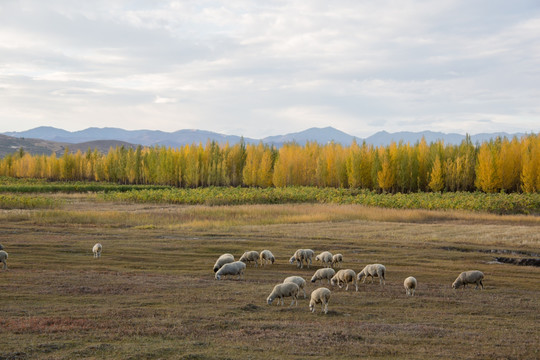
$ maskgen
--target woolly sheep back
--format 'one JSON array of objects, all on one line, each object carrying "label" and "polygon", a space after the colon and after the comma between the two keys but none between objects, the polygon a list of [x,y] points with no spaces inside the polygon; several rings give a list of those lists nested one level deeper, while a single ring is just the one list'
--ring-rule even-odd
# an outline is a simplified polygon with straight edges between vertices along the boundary
[{"label": "woolly sheep back", "polygon": [[409,296],[414,296],[414,293],[417,286],[417,281],[414,277],[410,276],[404,280],[404,287],[406,291],[406,295]]},{"label": "woolly sheep back", "polygon": [[306,282],[302,277],[298,276],[291,276],[284,279],[283,283],[287,283],[291,282],[296,284],[296,286],[297,284],[300,290],[301,288],[304,294],[304,298],[307,298],[307,295],[305,289]]},{"label": "woolly sheep back", "polygon": [[234,262],[234,257],[232,254],[226,253],[224,254],[222,254],[217,260],[213,268],[213,271],[216,272],[225,264]]},{"label": "woolly sheep back", "polygon": [[272,264],[275,262],[275,258],[271,251],[269,250],[263,250],[260,254],[260,259],[261,265],[265,265],[268,263],[266,262],[271,262]]},{"label": "woolly sheep back", "polygon": [[336,273],[334,269],[330,268],[321,268],[316,271],[311,279],[311,282],[315,283],[318,279],[322,282],[323,279],[327,279],[329,284],[332,278]]},{"label": "woolly sheep back", "polygon": [[267,302],[270,306],[275,298],[279,298],[277,303],[279,306],[280,300],[282,306],[284,302],[283,299],[285,297],[292,297],[293,299],[290,306],[292,306],[295,301],[297,306],[297,300],[299,289],[298,285],[292,282],[283,283],[276,285],[270,295],[267,297]]},{"label": "woolly sheep back", "polygon": [[479,285],[483,289],[484,287],[482,281],[484,278],[483,272],[476,270],[466,271],[461,273],[456,279],[452,285],[452,288],[457,289],[462,286],[465,288],[467,284],[475,283],[476,285],[475,289],[478,289]]},{"label": "woolly sheep back", "polygon": [[247,251],[240,257],[239,261],[241,261],[245,263],[254,262],[254,266],[256,267],[258,266],[259,254],[257,251]]},{"label": "woolly sheep back", "polygon": [[371,283],[373,283],[374,279],[374,277],[379,277],[380,285],[384,285],[385,284],[385,280],[386,270],[385,266],[381,264],[368,264],[370,265],[366,265],[362,271],[358,273],[358,277],[357,280],[360,281],[363,279],[362,283],[366,283],[365,282],[368,276],[372,277],[371,278]]},{"label": "woolly sheep back", "polygon": [[236,262],[228,263],[224,264],[215,274],[215,279],[220,281],[222,277],[228,275],[235,276],[233,275],[238,275],[239,279],[243,278],[244,272],[246,268],[246,264],[244,262],[238,261],[234,261]]},{"label": "woolly sheep back", "polygon": [[320,303],[321,304],[321,308],[324,313],[327,314],[328,310],[328,303],[331,295],[331,291],[324,287],[322,287],[315,290],[311,293],[311,297],[309,307],[311,312],[315,312],[315,305]]},{"label": "woolly sheep back", "polygon": [[340,289],[344,285],[342,284],[346,284],[346,292],[348,289],[349,283],[353,283],[355,285],[356,291],[358,291],[358,287],[357,283],[356,274],[353,269],[344,269],[338,271],[331,280],[331,284],[334,285],[338,285]]},{"label": "woolly sheep back", "polygon": [[343,255],[339,253],[338,254],[334,254],[332,258],[332,267],[335,266],[339,265],[341,268],[341,265],[343,261]]},{"label": "woolly sheep back", "polygon": [[323,264],[322,265],[326,267],[330,267],[332,264],[333,256],[330,252],[326,251],[324,251],[315,257],[315,261],[319,261]]},{"label": "woolly sheep back", "polygon": [[92,250],[94,257],[95,258],[99,258],[101,255],[102,249],[102,245],[100,243],[96,243],[93,247]]},{"label": "woolly sheep back", "polygon": [[309,264],[306,251],[305,249],[300,249],[296,250],[292,257],[291,257],[289,261],[292,265],[295,261],[297,263],[297,267],[303,268],[303,263],[305,260],[308,265],[308,269],[309,268]]}]

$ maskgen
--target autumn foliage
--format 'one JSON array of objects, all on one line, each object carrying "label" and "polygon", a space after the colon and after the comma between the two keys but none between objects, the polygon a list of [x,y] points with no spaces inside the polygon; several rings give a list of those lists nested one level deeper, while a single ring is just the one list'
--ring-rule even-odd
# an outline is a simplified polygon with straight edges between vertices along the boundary
[{"label": "autumn foliage", "polygon": [[289,186],[308,186],[365,189],[392,193],[473,191],[478,190],[489,193],[500,192],[538,192],[540,188],[540,137],[534,133],[518,139],[499,138],[480,144],[473,144],[468,136],[460,145],[446,145],[442,142],[427,144],[424,138],[415,144],[393,143],[388,146],[375,147],[366,143],[344,146],[334,143],[322,145],[311,141],[305,144],[289,143],[278,149],[261,143],[256,145],[241,143],[232,146],[228,144],[222,145],[212,142],[189,145],[180,148],[154,147],[139,147],[132,149],[117,147],[104,154],[94,151],[72,153],[67,150],[62,157],[29,154],[19,151],[0,160],[0,176],[73,181],[104,181],[122,184],[152,184],[191,188],[214,186],[280,187]]}]

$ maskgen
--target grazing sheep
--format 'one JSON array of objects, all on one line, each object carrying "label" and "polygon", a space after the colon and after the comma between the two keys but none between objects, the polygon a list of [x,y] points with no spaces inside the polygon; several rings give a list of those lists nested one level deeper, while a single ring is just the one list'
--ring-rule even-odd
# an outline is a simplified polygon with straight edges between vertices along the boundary
[{"label": "grazing sheep", "polygon": [[315,261],[319,261],[326,267],[330,267],[332,264],[333,256],[330,252],[326,251],[324,251],[315,257]]},{"label": "grazing sheep", "polygon": [[94,258],[100,258],[102,250],[102,245],[100,243],[96,243],[93,247],[92,252],[93,252]]},{"label": "grazing sheep", "polygon": [[407,277],[404,281],[404,287],[406,290],[406,295],[409,296],[409,295],[414,296],[414,293],[417,286],[417,281],[414,277],[410,276],[411,277]]},{"label": "grazing sheep", "polygon": [[475,283],[476,285],[475,289],[478,289],[479,285],[483,289],[484,287],[482,281],[485,275],[480,271],[475,270],[463,272],[458,276],[452,285],[452,288],[457,289],[462,286],[465,288],[467,284]]},{"label": "grazing sheep", "polygon": [[257,267],[258,265],[259,253],[256,251],[246,251],[241,257],[239,260],[245,263],[252,262],[252,261],[256,264],[253,266]]},{"label": "grazing sheep", "polygon": [[362,283],[364,283],[368,276],[371,276],[371,283],[373,283],[374,279],[374,277],[379,277],[380,282],[381,286],[385,284],[385,279],[386,269],[384,265],[380,264],[371,264],[364,267],[364,268],[359,274],[358,272],[358,276],[357,280],[360,281],[363,279]]},{"label": "grazing sheep", "polygon": [[305,289],[306,282],[302,277],[298,276],[289,276],[291,277],[287,277],[283,282],[283,283],[287,283],[291,282],[296,284],[296,286],[297,284],[300,290],[301,288],[304,294],[304,298],[307,298],[307,295]]},{"label": "grazing sheep", "polygon": [[334,269],[330,268],[321,268],[316,271],[311,279],[311,282],[314,283],[318,280],[321,280],[321,284],[323,279],[328,279],[328,284],[332,278],[336,273]]},{"label": "grazing sheep", "polygon": [[215,274],[215,279],[220,281],[222,276],[230,275],[235,276],[233,275],[238,275],[238,279],[241,279],[243,277],[245,269],[246,269],[246,265],[244,262],[238,261],[234,261],[236,262],[228,263],[224,264]]},{"label": "grazing sheep", "polygon": [[344,285],[342,284],[346,284],[346,289],[344,290],[348,290],[349,283],[353,283],[355,285],[356,291],[358,291],[358,287],[357,283],[356,274],[352,269],[344,269],[338,271],[331,280],[331,284],[334,285],[338,285],[340,289]]},{"label": "grazing sheep", "polygon": [[323,287],[315,290],[311,293],[311,298],[309,306],[311,312],[315,312],[315,305],[320,303],[321,304],[321,308],[324,312],[326,315],[328,311],[328,305],[329,299],[331,295],[331,291],[328,289]]},{"label": "grazing sheep", "polygon": [[341,254],[334,254],[332,258],[332,267],[337,266],[339,263],[339,267],[341,267],[343,260],[343,255]]},{"label": "grazing sheep", "polygon": [[275,262],[275,258],[271,251],[269,250],[263,250],[260,254],[260,260],[262,265],[266,265],[269,260],[272,264]]},{"label": "grazing sheep", "polygon": [[298,249],[290,259],[289,261],[292,265],[295,261],[297,263],[297,267],[303,268],[303,263],[305,260],[308,265],[308,269],[310,263],[308,262],[307,257],[306,250],[302,249]]},{"label": "grazing sheep", "polygon": [[311,249],[304,249],[305,259],[308,268],[309,270],[309,266],[312,264],[312,260],[315,254],[313,250]]},{"label": "grazing sheep", "polygon": [[296,302],[297,307],[297,300],[299,289],[298,284],[291,282],[287,282],[289,283],[284,283],[276,285],[271,293],[267,299],[267,303],[270,305],[275,298],[279,298],[277,304],[279,305],[281,299],[281,305],[283,305],[283,297],[292,297],[293,299],[290,306],[291,306]]},{"label": "grazing sheep", "polygon": [[7,270],[8,269],[6,260],[8,259],[8,253],[6,251],[2,250],[0,250],[0,260],[3,264],[3,270]]},{"label": "grazing sheep", "polygon": [[213,268],[213,271],[216,272],[225,264],[235,262],[234,257],[232,254],[226,253],[224,254],[222,254],[217,260]]}]

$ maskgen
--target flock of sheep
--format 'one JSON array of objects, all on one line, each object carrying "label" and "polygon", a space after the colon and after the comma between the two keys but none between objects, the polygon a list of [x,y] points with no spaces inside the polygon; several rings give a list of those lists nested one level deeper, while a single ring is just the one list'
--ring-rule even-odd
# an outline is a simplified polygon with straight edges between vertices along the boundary
[{"label": "flock of sheep", "polygon": [[[325,279],[333,286],[337,285],[340,289],[344,286],[347,291],[350,284],[355,286],[356,291],[358,291],[358,282],[365,283],[367,278],[371,276],[371,284],[377,277],[381,286],[385,285],[386,267],[381,264],[368,264],[357,275],[353,269],[342,269],[336,272],[333,267],[341,266],[343,259],[343,254],[332,255],[329,251],[324,251],[315,257],[315,261],[319,261],[324,267],[316,270],[311,279],[312,284]],[[270,250],[264,250],[260,253],[253,251],[248,251],[243,254],[238,261],[234,261],[234,256],[228,253],[221,255],[214,265],[215,279],[220,280],[225,276],[237,276],[242,280],[247,264],[253,262],[256,268],[260,262],[261,266],[275,262],[275,258]],[[306,281],[301,276],[289,276],[281,283],[275,285],[266,302],[270,305],[277,298],[277,304],[283,305],[285,297],[292,297],[291,305],[296,304],[300,290],[303,290],[304,298],[308,297],[305,290]],[[471,284],[476,284],[476,290],[480,285],[483,290],[483,282],[484,274],[480,271],[475,270],[463,272],[459,275],[452,285],[454,289]],[[309,307],[311,312],[315,312],[315,305],[320,304],[325,315],[328,311],[328,303],[332,292],[327,287],[320,287],[312,292]],[[315,254],[312,249],[298,249],[290,259],[288,263],[296,263],[298,268],[303,268],[304,262],[309,269]],[[417,285],[417,281],[414,277],[410,276],[404,280],[404,286],[407,296],[414,296]]]},{"label": "flock of sheep", "polygon": [[[383,264],[367,264],[357,275],[353,269],[342,269],[336,272],[333,267],[341,267],[343,260],[343,254],[332,255],[329,251],[324,251],[315,257],[315,261],[319,261],[324,267],[316,270],[311,279],[312,284],[325,279],[333,286],[344,287],[347,291],[351,283],[358,292],[358,281],[364,283],[370,276],[372,284],[375,277],[379,279],[380,285],[385,285],[386,269]],[[238,261],[234,261],[234,256],[228,253],[221,255],[214,265],[215,279],[220,280],[225,276],[237,276],[242,280],[247,264],[253,262],[256,268],[260,262],[261,266],[275,263],[275,258],[270,250],[263,250],[262,252],[248,251],[243,254]],[[291,305],[298,304],[297,299],[301,288],[304,298],[308,298],[305,290],[306,281],[301,276],[289,276],[282,283],[275,285],[266,302],[270,305],[278,297],[278,304],[283,305],[285,297],[292,297]],[[476,284],[476,290],[480,286],[483,290],[483,282],[484,275],[480,270],[461,272],[452,285],[452,288],[456,289],[469,284]],[[321,304],[322,311],[326,314],[328,310],[328,304],[331,294],[329,288],[321,287],[312,292],[309,307],[313,313],[317,304]],[[302,269],[305,263],[309,270],[315,252],[310,249],[298,249],[290,259],[288,263],[295,264]],[[414,277],[410,276],[403,281],[407,296],[414,296],[417,285],[417,281]],[[8,254],[0,243],[0,260],[3,264],[3,270],[7,270],[7,264]],[[102,247],[101,243],[96,243],[92,249],[94,258],[101,258]]]}]

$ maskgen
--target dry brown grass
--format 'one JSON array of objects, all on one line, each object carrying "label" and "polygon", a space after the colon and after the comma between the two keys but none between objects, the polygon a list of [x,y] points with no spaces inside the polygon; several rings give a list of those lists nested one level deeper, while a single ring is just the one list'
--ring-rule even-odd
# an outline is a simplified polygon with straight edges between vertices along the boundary
[{"label": "dry brown grass", "polygon": [[[374,209],[357,206],[313,205],[248,206],[226,207],[133,205],[91,202],[80,196],[70,199],[63,210],[0,211],[0,241],[9,253],[9,271],[0,273],[1,304],[0,333],[0,359],[50,358],[193,359],[278,358],[399,358],[403,359],[462,358],[530,359],[539,357],[538,314],[540,310],[540,269],[489,263],[495,255],[481,251],[499,249],[540,253],[539,217],[501,216],[452,212],[408,211]],[[265,300],[275,284],[290,275],[297,274],[309,279],[317,267],[299,270],[286,262],[296,248],[342,252],[346,258],[343,267],[358,271],[367,263],[379,262],[388,266],[387,286],[362,284],[358,293],[333,288],[329,315],[308,312],[308,300],[300,298],[298,307],[266,306]],[[214,281],[211,268],[220,253],[231,252],[238,258],[245,250],[260,250],[270,248],[277,258],[276,264],[262,268],[247,267],[245,280]],[[461,270],[480,269],[486,274],[485,291],[453,290],[449,286]],[[417,297],[407,298],[401,282],[411,274],[418,279]],[[91,248],[96,241],[104,245],[102,259],[92,259]],[[309,282],[308,291],[316,288]]]}]

